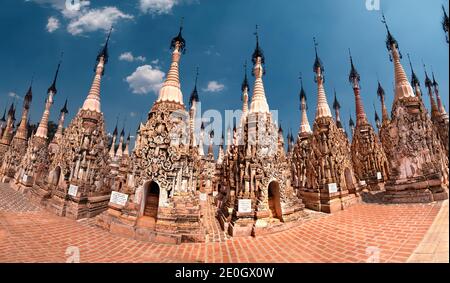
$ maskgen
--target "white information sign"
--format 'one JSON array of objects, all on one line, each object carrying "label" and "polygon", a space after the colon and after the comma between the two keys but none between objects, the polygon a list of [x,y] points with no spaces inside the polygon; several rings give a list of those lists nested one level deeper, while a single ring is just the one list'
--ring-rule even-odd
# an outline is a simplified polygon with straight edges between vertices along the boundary
[{"label": "white information sign", "polygon": [[361,180],[363,181],[360,181],[360,185],[365,186],[366,185],[366,181],[365,180]]},{"label": "white information sign", "polygon": [[75,197],[77,196],[78,186],[72,185],[72,183],[69,187],[68,194]]},{"label": "white information sign", "polygon": [[110,199],[110,202],[118,205],[125,206],[126,203],[129,195],[121,193],[116,191],[112,191]]},{"label": "white information sign", "polygon": [[25,174],[24,173],[22,180],[25,184],[28,180],[28,176]]},{"label": "white information sign", "polygon": [[206,201],[207,199],[207,194],[205,193],[200,193],[200,201]]},{"label": "white information sign", "polygon": [[377,172],[377,179],[380,180],[382,179],[382,175],[381,172]]},{"label": "white information sign", "polygon": [[238,212],[243,213],[250,213],[251,211],[251,199],[240,199],[238,202]]},{"label": "white information sign", "polygon": [[331,183],[327,185],[329,186],[328,187],[329,193],[336,193],[338,191],[337,186],[337,184],[335,183]]}]

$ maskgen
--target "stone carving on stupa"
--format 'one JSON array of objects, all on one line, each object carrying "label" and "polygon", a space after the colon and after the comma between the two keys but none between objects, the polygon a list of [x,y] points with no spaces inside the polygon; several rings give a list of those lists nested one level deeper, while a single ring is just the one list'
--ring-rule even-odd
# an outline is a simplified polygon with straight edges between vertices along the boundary
[{"label": "stone carving on stupa", "polygon": [[101,111],[100,94],[101,81],[108,59],[108,45],[112,29],[109,33],[105,44],[98,54],[94,71],[95,75],[89,92],[83,104],[64,132],[57,151],[49,167],[48,184],[45,188],[39,188],[34,192],[45,204],[47,209],[58,215],[74,219],[78,219],[95,216],[107,208],[110,192],[110,179],[108,161],[107,134],[105,128],[104,116]]},{"label": "stone carving on stupa", "polygon": [[114,233],[124,235],[140,240],[173,243],[205,241],[205,232],[202,221],[196,182],[198,173],[194,165],[195,153],[198,149],[190,144],[189,113],[186,111],[180,86],[179,71],[179,64],[181,56],[185,49],[185,41],[182,35],[182,27],[177,36],[171,41],[172,59],[170,69],[157,99],[149,113],[147,122],[139,128],[139,141],[134,150],[131,162],[134,183],[132,192],[128,195],[125,203],[119,204],[110,202],[108,210],[98,217],[96,224]]},{"label": "stone carving on stupa", "polygon": [[60,61],[57,68],[52,84],[48,89],[47,93],[47,97],[45,101],[45,105],[42,117],[36,132],[29,139],[27,148],[23,155],[21,155],[19,163],[16,168],[15,180],[13,186],[19,191],[26,194],[29,193],[30,188],[34,185],[45,187],[47,179],[50,162],[48,148],[48,125],[50,113],[50,109],[53,104],[54,97],[57,93],[56,84],[61,63]]},{"label": "stone carving on stupa", "polygon": [[323,65],[317,54],[317,45],[315,42],[315,61],[313,69],[316,75],[315,79],[318,89],[318,94],[316,112],[311,140],[311,155],[306,166],[307,186],[302,190],[301,194],[306,207],[319,211],[330,213],[344,209],[360,200],[359,191],[359,185],[357,184],[351,159],[351,154],[348,140],[344,131],[338,127],[333,119],[327,100],[324,88],[324,70]]},{"label": "stone carving on stupa", "polygon": [[[228,147],[226,156],[225,173],[226,178],[230,178],[226,188],[222,189],[219,197],[221,205],[219,215],[222,225],[231,236],[240,236],[259,235],[285,229],[294,225],[303,215],[303,205],[301,201],[296,195],[291,184],[291,173],[289,163],[284,148],[284,140],[278,136],[278,128],[269,109],[264,90],[263,79],[265,58],[259,44],[259,39],[256,32],[257,42],[252,58],[255,81],[250,107],[247,113],[242,115],[239,125],[244,125],[242,135],[242,142],[239,141],[238,129],[233,130],[233,142],[230,146],[231,131],[228,131]],[[247,103],[246,95],[248,88],[244,80],[243,89],[244,96],[243,103]],[[246,106],[243,107],[245,113]]]},{"label": "stone carving on stupa", "polygon": [[360,76],[354,65],[352,56],[350,55],[351,70],[349,76],[349,81],[353,89],[355,99],[356,119],[356,124],[353,133],[351,146],[352,160],[355,172],[355,175],[362,187],[366,187],[370,191],[378,191],[384,189],[384,181],[387,177],[387,161],[379,138],[372,126],[368,121],[364,108],[360,93]]},{"label": "stone carving on stupa", "polygon": [[383,19],[387,32],[386,46],[394,66],[395,80],[395,94],[389,123],[385,123],[383,118],[383,124],[380,133],[382,143],[388,162],[388,178],[385,184],[386,193],[383,201],[390,202],[429,202],[449,198],[445,190],[448,186],[444,181],[444,173],[449,169],[445,168],[444,151],[436,131],[421,98],[415,94],[400,62],[401,57],[397,42],[390,32],[383,14]]},{"label": "stone carving on stupa", "polygon": [[[32,100],[32,84],[31,84],[24,98],[22,115],[21,118],[20,123],[3,158],[3,162],[0,168],[0,174],[2,182],[10,182],[14,177],[15,173],[18,168],[22,158],[27,150],[28,140],[28,132],[27,123],[28,115],[30,108]],[[3,141],[9,140],[9,136]]]}]

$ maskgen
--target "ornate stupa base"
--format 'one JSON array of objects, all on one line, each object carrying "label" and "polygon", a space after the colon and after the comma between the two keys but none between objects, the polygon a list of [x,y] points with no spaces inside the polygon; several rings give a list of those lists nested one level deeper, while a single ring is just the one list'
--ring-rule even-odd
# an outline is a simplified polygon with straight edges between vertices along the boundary
[{"label": "ornate stupa base", "polygon": [[306,208],[320,212],[331,213],[346,209],[351,206],[360,202],[361,200],[359,194],[355,194],[346,192],[342,192],[338,191],[334,193],[329,192],[328,187],[319,192],[302,190],[300,193]]},{"label": "ornate stupa base", "polygon": [[387,203],[426,203],[448,199],[447,185],[443,184],[439,177],[434,179],[424,180],[411,179],[394,182],[388,182],[386,185],[386,192],[382,200]]},{"label": "ornate stupa base", "polygon": [[159,207],[157,213],[156,217],[144,214],[139,216],[139,209],[136,205],[128,203],[125,207],[120,207],[109,202],[109,209],[96,217],[96,225],[117,235],[142,241],[171,244],[176,244],[198,242],[206,242],[206,235],[201,216],[200,208],[199,204],[191,200],[187,202],[187,198],[174,196],[170,205],[166,207]]}]

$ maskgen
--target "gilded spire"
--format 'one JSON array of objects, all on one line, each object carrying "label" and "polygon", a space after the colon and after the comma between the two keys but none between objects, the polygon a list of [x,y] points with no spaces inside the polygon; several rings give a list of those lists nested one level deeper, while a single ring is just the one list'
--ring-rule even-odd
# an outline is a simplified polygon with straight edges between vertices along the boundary
[{"label": "gilded spire", "polygon": [[323,84],[324,82],[324,74],[323,76],[324,69],[323,65],[318,55],[317,48],[318,44],[316,42],[315,38],[313,38],[315,51],[315,61],[313,66],[315,74],[315,80],[317,83],[318,90],[317,93],[318,98],[317,101],[316,114],[316,118],[327,117],[332,117],[331,111],[328,104]]},{"label": "gilded spire", "polygon": [[170,68],[168,72],[164,83],[162,87],[159,92],[157,102],[172,102],[184,105],[183,101],[183,97],[180,86],[179,71],[179,63],[181,58],[181,54],[184,53],[185,49],[186,43],[182,35],[183,26],[181,24],[178,35],[172,39],[170,47],[172,51],[172,60]]},{"label": "gilded spire", "polygon": [[382,15],[383,19],[382,21],[385,25],[388,35],[387,34],[386,44],[387,48],[390,53],[390,59],[394,62],[395,82],[395,89],[394,106],[397,101],[402,99],[406,97],[413,97],[414,93],[410,84],[408,80],[402,65],[401,64],[400,60],[402,56],[398,49],[398,44],[390,32],[389,28],[386,21],[384,14]]},{"label": "gilded spire", "polygon": [[300,94],[300,103],[301,117],[300,134],[309,134],[312,132],[311,129],[308,119],[307,114],[307,100],[306,93],[304,89],[302,75],[300,74],[301,87]]},{"label": "gilded spire", "polygon": [[262,51],[259,45],[258,25],[256,26],[256,30],[255,34],[256,38],[256,47],[253,53],[252,57],[252,61],[254,65],[253,72],[254,77],[255,75],[255,80],[252,98],[251,97],[250,112],[253,113],[268,113],[270,112],[268,104],[266,99],[264,87],[262,78],[264,74],[264,67],[265,59]]},{"label": "gilded spire", "polygon": [[100,95],[101,79],[104,73],[104,68],[108,61],[108,46],[112,30],[112,26],[111,28],[103,48],[99,53],[96,60],[95,76],[88,95],[83,104],[82,109],[88,111],[92,111],[100,113],[101,111],[100,99]]}]

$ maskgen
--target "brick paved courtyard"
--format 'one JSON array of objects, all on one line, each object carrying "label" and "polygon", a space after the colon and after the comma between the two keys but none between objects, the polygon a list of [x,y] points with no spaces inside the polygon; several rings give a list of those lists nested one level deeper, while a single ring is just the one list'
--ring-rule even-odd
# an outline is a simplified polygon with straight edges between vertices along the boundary
[{"label": "brick paved courtyard", "polygon": [[[220,234],[215,225],[212,229],[215,234],[210,236],[211,240],[203,244],[169,245],[141,242],[113,235],[94,226],[91,220],[75,221],[55,216],[34,205],[4,184],[0,184],[0,262],[66,262],[75,249],[79,251],[80,262],[212,262],[216,263],[241,262],[364,262],[371,261],[390,262],[427,261],[448,262],[448,202],[427,204],[398,205],[360,204],[332,215],[323,215],[311,218],[296,228],[275,234],[256,238],[230,238]],[[431,256],[420,256],[420,253],[434,254]],[[436,243],[436,247],[430,247],[429,242]]]}]

